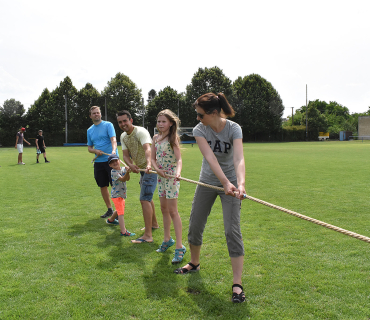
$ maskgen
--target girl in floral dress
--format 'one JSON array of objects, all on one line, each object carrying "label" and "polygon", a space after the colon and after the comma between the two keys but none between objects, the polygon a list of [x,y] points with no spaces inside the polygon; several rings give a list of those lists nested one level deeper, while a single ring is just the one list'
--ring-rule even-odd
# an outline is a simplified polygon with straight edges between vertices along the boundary
[{"label": "girl in floral dress", "polygon": [[[172,264],[180,263],[183,259],[186,249],[182,242],[182,224],[180,216],[178,212],[177,201],[180,185],[180,179],[182,167],[182,163],[180,149],[180,140],[178,135],[179,119],[171,110],[167,109],[159,112],[157,119],[157,128],[159,133],[153,137],[153,143],[151,147],[152,163],[152,167],[158,172],[158,193],[160,201],[163,218],[164,236],[164,241],[156,251],[160,253],[164,252],[175,243],[170,234],[171,220],[173,221],[176,241],[176,247]],[[175,176],[175,178],[168,177],[166,174]]]}]

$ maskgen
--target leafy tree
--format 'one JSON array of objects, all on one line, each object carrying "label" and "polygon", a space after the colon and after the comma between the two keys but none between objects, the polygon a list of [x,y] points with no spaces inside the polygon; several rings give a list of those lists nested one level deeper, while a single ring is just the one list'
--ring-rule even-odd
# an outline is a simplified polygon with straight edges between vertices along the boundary
[{"label": "leafy tree", "polygon": [[156,96],[157,94],[155,90],[153,89],[151,89],[148,94],[148,103],[152,101]]},{"label": "leafy tree", "polygon": [[305,117],[305,115],[300,112],[300,109],[298,109],[293,116],[293,124],[292,121],[292,116],[288,116],[287,118],[288,120],[282,124],[284,126],[282,127],[293,126],[300,126],[302,121],[302,117]]},{"label": "leafy tree", "polygon": [[89,111],[92,106],[96,105],[101,107],[102,117],[105,121],[105,99],[100,94],[93,86],[92,84],[88,83],[79,91],[78,91],[74,99],[75,104],[72,107],[72,115],[70,120],[69,131],[69,142],[73,142],[75,143],[82,142],[86,142],[87,138],[86,134],[87,130],[92,124],[92,122],[89,116]]},{"label": "leafy tree", "polygon": [[[327,132],[328,128],[328,122],[326,116],[319,111],[314,103],[310,103],[312,104],[308,104],[307,112],[307,116],[308,134],[309,134],[308,139],[311,140],[317,140],[319,135],[319,132]],[[304,117],[302,117],[301,125],[306,125],[306,108],[304,105],[302,108],[302,112],[304,112]]]},{"label": "leafy tree", "polygon": [[167,86],[156,95],[155,97],[148,105],[146,117],[146,123],[149,131],[152,136],[156,125],[156,118],[158,114],[161,110],[169,109],[178,115],[180,102],[182,106],[184,103],[184,94],[178,94],[176,90],[168,86]]},{"label": "leafy tree", "polygon": [[223,92],[227,97],[231,95],[232,91],[231,80],[225,76],[222,70],[216,66],[211,68],[199,68],[198,70],[194,75],[191,81],[191,84],[186,87],[186,97],[188,101],[192,103],[200,96],[206,93],[211,92],[216,93]]},{"label": "leafy tree", "polygon": [[15,137],[16,133],[22,126],[26,127],[26,120],[24,116],[25,111],[23,105],[19,102],[14,99],[10,99],[5,101],[2,107],[0,107],[0,141],[1,145],[6,146],[13,146],[15,143]]},{"label": "leafy tree", "polygon": [[75,116],[74,111],[76,104],[75,99],[77,96],[77,89],[73,85],[71,79],[67,76],[60,84],[56,89],[52,91],[51,95],[54,103],[54,112],[52,120],[53,124],[53,133],[56,145],[59,145],[66,141],[65,137],[66,129],[66,121],[65,117],[66,113],[65,109],[66,103],[67,105],[67,142],[71,142],[68,138],[70,136],[69,127],[71,122]]},{"label": "leafy tree", "polygon": [[334,115],[338,117],[342,117],[344,119],[348,119],[350,114],[349,115],[349,111],[347,107],[341,105],[334,101],[330,101],[329,104],[326,105],[325,113],[328,114]]},{"label": "leafy tree", "polygon": [[271,139],[271,137],[281,129],[281,120],[283,113],[284,107],[280,96],[271,83],[260,76],[256,74],[252,74],[243,78],[238,77],[233,84],[234,94],[233,99],[237,107],[236,111],[240,114],[235,117],[243,128],[244,140],[256,139]]},{"label": "leafy tree", "polygon": [[135,124],[139,124],[142,119],[142,110],[143,110],[141,89],[138,89],[135,83],[127,76],[121,73],[117,73],[115,77],[110,80],[107,85],[102,92],[102,96],[106,97],[107,101],[108,117],[108,121],[111,121],[114,125],[117,132],[121,132],[116,122],[116,113],[121,110],[128,110],[131,114]]},{"label": "leafy tree", "polygon": [[51,94],[47,88],[45,88],[38,99],[33,103],[27,113],[27,118],[30,126],[30,130],[35,137],[36,137],[38,130],[43,130],[48,137],[48,144],[55,144],[52,141],[53,137],[50,136],[54,129],[54,125],[51,119],[52,119],[54,112],[55,107],[54,102],[52,99]]},{"label": "leafy tree", "polygon": [[195,126],[197,122],[194,110],[192,106],[196,99],[205,93],[212,92],[216,94],[220,92],[224,93],[229,100],[232,94],[232,84],[230,79],[224,75],[223,71],[216,66],[211,68],[199,68],[192,78],[191,83],[186,88],[186,101],[184,105],[180,107],[180,115],[182,123],[182,126]]},{"label": "leafy tree", "polygon": [[14,99],[9,99],[4,102],[3,107],[0,107],[0,113],[7,116],[11,116],[16,115],[23,116],[25,110],[21,102],[17,101]]},{"label": "leafy tree", "polygon": [[[308,130],[309,130],[311,139],[316,139],[316,130],[318,127],[320,131],[326,131],[330,133],[330,137],[331,139],[339,137],[339,131],[356,131],[354,124],[350,116],[348,108],[345,107],[334,101],[327,103],[325,101],[321,101],[317,99],[318,100],[313,101],[309,101],[308,106],[308,111],[310,114],[310,108],[313,117],[311,120],[309,114],[308,119]],[[306,110],[306,106],[302,106],[300,110],[304,116],[302,119],[302,124],[305,123],[306,115],[305,117]],[[316,110],[321,116],[317,116]],[[319,123],[315,123],[316,120]],[[316,111],[312,111],[315,109]]]},{"label": "leafy tree", "polygon": [[52,92],[45,88],[41,95],[30,108],[27,114],[27,118],[30,123],[30,129],[35,136],[38,130],[42,129],[47,137],[49,145],[61,145],[65,142],[66,122],[66,115],[65,106],[67,101],[67,127],[68,139],[70,136],[70,123],[74,121],[76,104],[75,100],[77,93],[77,89],[74,87],[70,78],[66,77]]}]

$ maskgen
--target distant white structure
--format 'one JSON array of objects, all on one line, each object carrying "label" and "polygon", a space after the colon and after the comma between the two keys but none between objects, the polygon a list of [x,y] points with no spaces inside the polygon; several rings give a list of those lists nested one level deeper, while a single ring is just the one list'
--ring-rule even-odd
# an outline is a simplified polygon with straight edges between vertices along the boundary
[{"label": "distant white structure", "polygon": [[364,140],[370,140],[370,116],[362,116],[358,117],[358,134],[360,140],[361,136]]}]

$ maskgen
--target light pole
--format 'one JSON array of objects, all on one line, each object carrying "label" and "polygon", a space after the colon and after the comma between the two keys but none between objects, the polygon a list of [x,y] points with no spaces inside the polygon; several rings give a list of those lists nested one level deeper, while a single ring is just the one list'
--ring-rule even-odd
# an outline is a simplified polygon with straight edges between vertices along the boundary
[{"label": "light pole", "polygon": [[67,92],[64,96],[65,100],[65,143],[67,143],[68,139],[68,129],[67,114]]},{"label": "light pole", "polygon": [[142,125],[144,128],[145,114],[144,99],[145,98],[142,98],[143,112],[142,110],[143,114],[143,125]]},{"label": "light pole", "polygon": [[308,141],[308,122],[307,107],[307,83],[306,85],[306,141]]},{"label": "light pole", "polygon": [[294,118],[293,111],[294,107],[290,107],[292,108],[292,127],[294,124]]},{"label": "light pole", "polygon": [[107,100],[105,95],[105,121],[107,121]]}]

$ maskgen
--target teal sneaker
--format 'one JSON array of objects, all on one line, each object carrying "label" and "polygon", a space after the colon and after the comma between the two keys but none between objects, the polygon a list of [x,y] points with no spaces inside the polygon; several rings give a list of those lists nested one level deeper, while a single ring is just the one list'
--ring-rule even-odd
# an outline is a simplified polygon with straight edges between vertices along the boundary
[{"label": "teal sneaker", "polygon": [[129,232],[126,228],[126,232],[124,233],[121,232],[121,236],[130,237],[130,236],[134,236],[137,234]]},{"label": "teal sneaker", "polygon": [[156,252],[161,253],[165,252],[167,249],[175,244],[175,242],[172,238],[172,236],[167,242],[163,241],[161,245],[156,251]]},{"label": "teal sneaker", "polygon": [[183,244],[182,248],[178,249],[175,249],[174,257],[172,261],[172,264],[176,264],[182,262],[184,256],[186,252],[186,248]]},{"label": "teal sneaker", "polygon": [[119,223],[117,219],[113,220],[115,221],[110,221],[108,218],[106,221],[107,224],[112,225],[119,225]]}]

